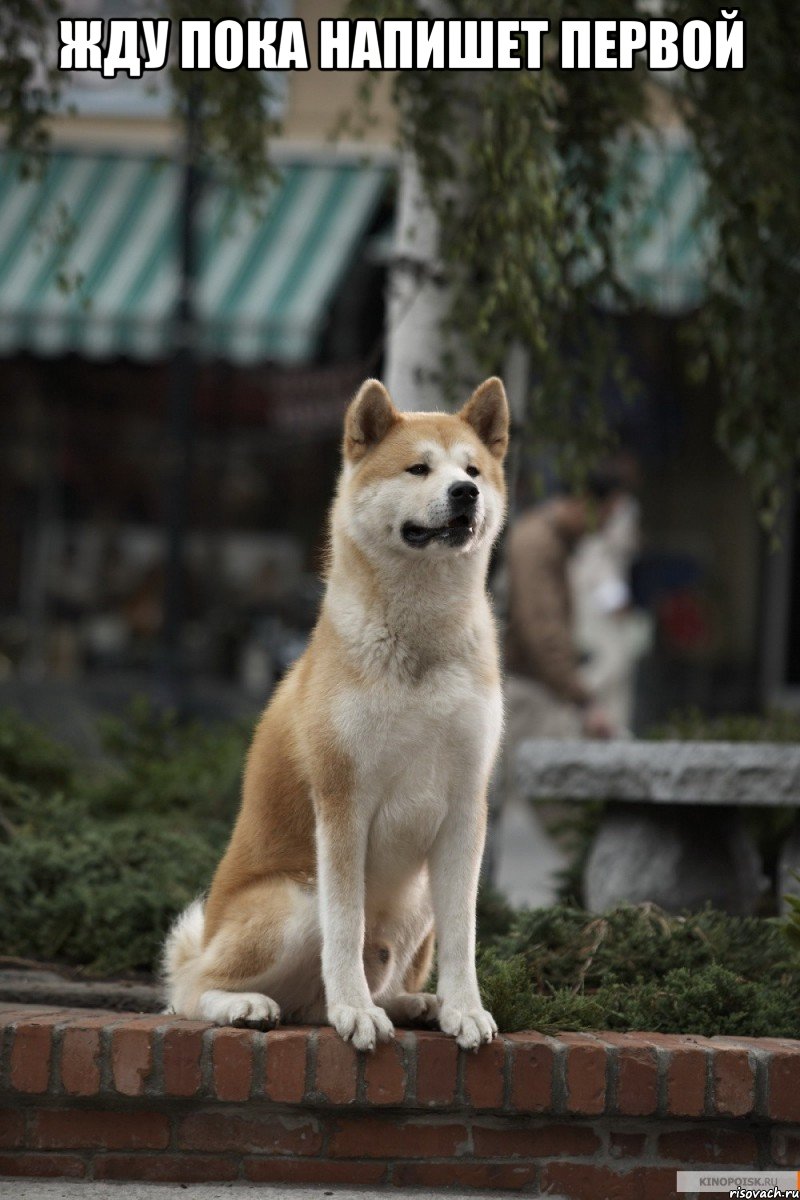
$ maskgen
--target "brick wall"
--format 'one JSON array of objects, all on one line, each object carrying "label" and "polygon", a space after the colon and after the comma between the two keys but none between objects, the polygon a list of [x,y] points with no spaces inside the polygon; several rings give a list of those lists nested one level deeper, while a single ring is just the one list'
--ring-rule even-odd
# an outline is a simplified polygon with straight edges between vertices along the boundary
[{"label": "brick wall", "polygon": [[191,1181],[238,1180],[501,1188],[587,1200],[665,1200],[673,1196],[677,1168],[800,1166],[800,1043],[778,1040],[717,1039],[641,1034],[566,1034],[553,1038],[527,1033],[509,1035],[473,1055],[459,1052],[453,1041],[438,1033],[406,1032],[371,1056],[358,1055],[328,1029],[286,1028],[265,1034],[158,1016],[0,1005],[0,1175]]}]

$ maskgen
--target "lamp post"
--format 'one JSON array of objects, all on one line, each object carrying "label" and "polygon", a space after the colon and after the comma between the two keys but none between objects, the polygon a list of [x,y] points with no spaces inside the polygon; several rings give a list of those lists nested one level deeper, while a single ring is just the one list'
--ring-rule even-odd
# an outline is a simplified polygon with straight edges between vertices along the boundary
[{"label": "lamp post", "polygon": [[178,294],[174,317],[171,361],[169,375],[166,438],[165,519],[166,551],[163,612],[162,647],[160,659],[160,690],[162,702],[180,715],[185,711],[187,698],[182,646],[186,601],[186,543],[192,458],[193,413],[197,371],[196,339],[197,335],[196,290],[198,259],[197,213],[202,185],[202,174],[199,161],[202,141],[201,94],[199,85],[194,83],[187,94],[178,230]]}]

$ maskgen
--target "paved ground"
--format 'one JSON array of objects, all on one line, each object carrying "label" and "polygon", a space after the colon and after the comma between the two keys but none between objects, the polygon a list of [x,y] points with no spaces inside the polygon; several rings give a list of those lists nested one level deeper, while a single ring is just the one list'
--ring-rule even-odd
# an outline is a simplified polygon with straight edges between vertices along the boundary
[{"label": "paved ground", "polygon": [[555,875],[565,864],[564,856],[545,829],[533,806],[524,801],[514,800],[504,806],[499,818],[496,847],[495,885],[514,907],[534,908],[554,904],[556,895]]},{"label": "paved ground", "polygon": [[[5,1200],[186,1200],[188,1195],[194,1200],[232,1200],[257,1195],[269,1200],[385,1200],[393,1195],[418,1200],[423,1196],[428,1200],[479,1200],[483,1197],[497,1198],[508,1193],[488,1192],[455,1193],[450,1191],[433,1193],[427,1190],[383,1189],[353,1189],[337,1185],[317,1185],[310,1187],[297,1187],[285,1185],[239,1184],[190,1185],[126,1183],[87,1183],[79,1181],[0,1180],[0,1196]],[[548,1200],[560,1200],[551,1196]]]}]

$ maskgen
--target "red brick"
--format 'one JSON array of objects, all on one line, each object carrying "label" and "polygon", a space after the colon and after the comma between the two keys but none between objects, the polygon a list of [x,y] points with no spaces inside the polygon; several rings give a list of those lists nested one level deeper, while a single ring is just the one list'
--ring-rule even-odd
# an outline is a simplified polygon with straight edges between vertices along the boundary
[{"label": "red brick", "polygon": [[713,1057],[713,1085],[714,1111],[721,1115],[735,1117],[747,1116],[753,1112],[755,1101],[755,1072],[746,1050],[727,1048],[723,1051],[717,1050]]},{"label": "red brick", "polygon": [[39,1149],[148,1149],[157,1150],[165,1148],[169,1139],[169,1122],[167,1116],[161,1113],[108,1111],[63,1109],[65,1110],[36,1110],[33,1114],[32,1146]]},{"label": "red brick", "polygon": [[797,1053],[800,1049],[800,1043],[796,1039],[764,1037],[727,1036],[722,1035],[707,1039],[702,1039],[693,1035],[685,1040],[704,1041],[714,1050],[729,1048],[751,1050],[758,1050],[770,1052]]},{"label": "red brick", "polygon": [[203,1033],[212,1027],[206,1024],[186,1021],[173,1024],[164,1030],[162,1044],[163,1086],[166,1096],[187,1097],[196,1095],[202,1087],[202,1067]]},{"label": "red brick", "polygon": [[550,1112],[553,1108],[553,1078],[554,1056],[553,1046],[549,1040],[539,1035],[526,1033],[517,1035],[511,1035],[508,1039],[512,1046],[510,1108],[520,1112]]},{"label": "red brick", "polygon": [[274,1101],[288,1103],[300,1103],[305,1093],[306,1052],[308,1037],[308,1031],[304,1029],[271,1031],[266,1038],[266,1066],[265,1091],[268,1097]]},{"label": "red brick", "polygon": [[684,1129],[661,1134],[658,1139],[658,1157],[664,1160],[691,1164],[732,1166],[737,1165],[756,1165],[758,1161],[758,1150],[754,1135],[746,1131],[731,1131],[710,1127]]},{"label": "red brick", "polygon": [[770,1162],[781,1167],[797,1168],[800,1163],[800,1131],[773,1130],[771,1141],[772,1156]]},{"label": "red brick", "polygon": [[670,1053],[667,1069],[666,1090],[667,1113],[672,1116],[693,1117],[702,1116],[705,1111],[708,1055],[702,1048],[687,1046],[678,1047]]},{"label": "red brick", "polygon": [[406,1091],[406,1072],[404,1058],[404,1035],[400,1032],[393,1041],[386,1043],[379,1043],[374,1051],[365,1057],[364,1075],[367,1103],[375,1105],[395,1105],[403,1102]]},{"label": "red brick", "polygon": [[245,1177],[252,1182],[279,1182],[288,1183],[374,1185],[386,1183],[387,1167],[382,1163],[332,1161],[316,1159],[266,1158],[246,1158],[244,1162]]},{"label": "red brick", "polygon": [[578,1157],[596,1155],[601,1149],[600,1139],[591,1127],[577,1124],[547,1125],[538,1125],[527,1123],[493,1127],[477,1124],[473,1126],[473,1138],[475,1157],[509,1157],[542,1158],[556,1156]]},{"label": "red brick", "polygon": [[[83,1027],[89,1024],[119,1024],[121,1020],[136,1022],[147,1020],[152,1022],[154,1014],[142,1013],[133,1013],[110,1010],[106,1008],[84,1008],[62,1009],[62,1024],[71,1027]],[[164,1020],[163,1015],[160,1020]]]},{"label": "red brick", "polygon": [[211,1055],[214,1091],[217,1098],[223,1101],[242,1101],[250,1097],[253,1073],[254,1034],[250,1030],[228,1028],[214,1030]]},{"label": "red brick", "polygon": [[642,1041],[667,1052],[666,1111],[669,1116],[684,1117],[696,1117],[703,1116],[705,1109],[706,1078],[710,1052],[715,1049],[715,1040],[682,1033],[648,1033],[637,1035]]},{"label": "red brick", "polygon": [[308,1155],[318,1154],[323,1143],[319,1123],[312,1115],[282,1116],[268,1111],[251,1116],[218,1112],[200,1112],[187,1115],[179,1123],[177,1144],[181,1149],[241,1153],[258,1151],[279,1154]]},{"label": "red brick", "polygon": [[41,1094],[48,1090],[52,1057],[52,1029],[62,1019],[57,1012],[50,1016],[34,1017],[19,1022],[14,1031],[11,1053],[10,1083],[15,1090],[26,1093]]},{"label": "red brick", "polygon": [[475,1053],[464,1053],[463,1091],[465,1100],[472,1108],[481,1110],[502,1108],[504,1099],[506,1044],[507,1039],[497,1038],[490,1043],[481,1045]]},{"label": "red brick", "polygon": [[62,1084],[68,1094],[78,1096],[93,1096],[99,1091],[101,1076],[100,1068],[101,1052],[100,1028],[91,1026],[85,1027],[74,1027],[65,1029],[62,1040],[60,1070]]},{"label": "red brick", "polygon": [[562,1034],[559,1040],[565,1044],[567,1053],[566,1066],[567,1112],[583,1115],[597,1115],[603,1113],[605,1108],[606,1066],[607,1062],[605,1048],[589,1038],[579,1034]]},{"label": "red brick", "polygon": [[408,1122],[364,1116],[335,1120],[329,1139],[328,1151],[334,1158],[406,1158],[429,1157],[435,1158],[454,1157],[465,1152],[468,1148],[469,1132],[464,1126],[456,1122],[442,1124],[417,1121]]},{"label": "red brick", "polygon": [[681,1200],[676,1190],[676,1174],[674,1169],[664,1169],[657,1167],[638,1167],[630,1171],[618,1173],[607,1167],[564,1163],[551,1163],[542,1169],[541,1181],[542,1195],[552,1193],[569,1196],[569,1200]]},{"label": "red brick", "polygon": [[769,1065],[769,1116],[774,1119],[787,1122],[800,1122],[800,1049],[789,1051],[782,1048],[772,1053]]},{"label": "red brick", "polygon": [[20,1022],[26,1022],[34,1018],[45,1016],[63,1016],[68,1010],[55,1006],[20,1005],[12,1003],[0,1004],[0,1036],[5,1028]]},{"label": "red brick", "polygon": [[239,1166],[238,1159],[204,1155],[161,1154],[155,1155],[101,1155],[94,1158],[94,1178],[110,1180],[143,1180],[157,1182],[208,1182],[233,1180],[237,1178]]},{"label": "red brick", "polygon": [[[143,1094],[152,1069],[153,1057],[153,1029],[149,1023],[145,1025],[128,1025],[114,1029],[112,1033],[111,1058],[113,1081],[116,1091],[127,1096],[138,1096]],[[163,1016],[159,1022],[163,1024]]]},{"label": "red brick", "polygon": [[321,1098],[332,1104],[340,1105],[353,1103],[356,1098],[358,1056],[352,1045],[345,1043],[333,1029],[326,1028],[319,1031],[318,1036],[315,1081],[314,1088]]},{"label": "red brick", "polygon": [[624,1158],[639,1159],[643,1158],[646,1141],[646,1135],[642,1133],[611,1131],[609,1135],[608,1144],[609,1157],[613,1159],[620,1159]]},{"label": "red brick", "polygon": [[635,1173],[640,1182],[641,1192],[637,1194],[637,1200],[685,1200],[685,1193],[678,1193],[676,1189],[676,1171],[672,1168],[647,1167],[638,1169]]},{"label": "red brick", "polygon": [[553,1193],[566,1196],[571,1200],[642,1200],[642,1183],[639,1170],[620,1175],[609,1167],[555,1162],[544,1165],[541,1172],[541,1194]]},{"label": "red brick", "polygon": [[394,1163],[392,1171],[392,1184],[401,1187],[444,1188],[460,1187],[511,1190],[529,1189],[536,1181],[538,1167],[532,1164],[471,1163],[467,1162],[439,1163]]},{"label": "red brick", "polygon": [[19,1108],[0,1108],[0,1147],[7,1148],[21,1147],[24,1143],[24,1114]]},{"label": "red brick", "polygon": [[[417,1069],[416,1084],[416,1100],[418,1105],[426,1107],[450,1105],[454,1102],[457,1080],[458,1047],[454,1039],[441,1033],[422,1031],[416,1034],[417,1045],[416,1050]],[[480,1050],[477,1055],[464,1056],[468,1059],[479,1057]]]},{"label": "red brick", "polygon": [[602,1033],[603,1040],[617,1048],[616,1109],[620,1114],[630,1116],[646,1116],[656,1112],[658,1105],[658,1065],[655,1049],[643,1035]]},{"label": "red brick", "polygon": [[0,1176],[28,1177],[79,1178],[85,1176],[85,1164],[79,1157],[63,1155],[24,1153],[15,1155],[0,1154]]}]

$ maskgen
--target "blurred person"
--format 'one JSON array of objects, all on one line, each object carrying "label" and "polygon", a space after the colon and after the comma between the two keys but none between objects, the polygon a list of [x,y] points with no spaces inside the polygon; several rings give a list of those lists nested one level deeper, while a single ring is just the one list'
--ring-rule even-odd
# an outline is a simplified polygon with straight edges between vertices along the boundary
[{"label": "blurred person", "polygon": [[549,832],[540,812],[527,804],[515,781],[515,758],[520,743],[529,738],[607,738],[617,735],[617,727],[581,673],[575,637],[570,561],[580,543],[593,529],[604,528],[624,490],[623,482],[614,471],[592,474],[585,494],[562,493],[523,513],[509,531],[506,556],[506,577],[508,624],[505,646],[505,731],[502,754],[492,790],[489,842],[485,873],[515,907],[538,907],[556,902],[558,876],[566,864],[565,852]]},{"label": "blurred person", "polygon": [[580,542],[570,562],[569,570],[574,612],[575,637],[580,659],[580,673],[584,684],[619,733],[631,730],[636,667],[652,642],[652,621],[649,615],[633,605],[630,582],[632,563],[641,546],[640,504],[631,490],[619,494],[603,527],[586,535]]},{"label": "blurred person", "polygon": [[591,474],[585,494],[562,493],[522,514],[510,531],[507,550],[508,624],[505,649],[506,669],[506,745],[511,751],[522,737],[612,737],[618,729],[609,712],[604,708],[581,671],[575,636],[573,596],[569,564],[583,538],[593,530],[603,530],[625,492],[619,473],[610,469]]}]

